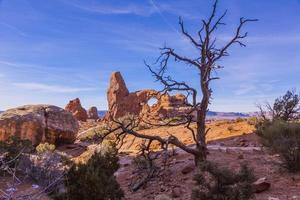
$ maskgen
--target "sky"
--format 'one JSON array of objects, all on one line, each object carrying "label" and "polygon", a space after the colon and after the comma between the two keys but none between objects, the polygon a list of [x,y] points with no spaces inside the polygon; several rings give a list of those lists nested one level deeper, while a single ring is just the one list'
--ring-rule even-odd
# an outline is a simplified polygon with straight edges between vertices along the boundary
[{"label": "sky", "polygon": [[[0,0],[0,111],[26,104],[51,104],[63,107],[72,99],[79,97],[84,107],[97,106],[99,110],[107,109],[106,92],[109,84],[110,74],[114,71],[120,71],[124,78],[130,91],[134,91],[148,88],[161,89],[161,85],[155,81],[144,64],[144,60],[148,63],[153,63],[160,53],[159,48],[165,45],[173,48],[180,54],[191,57],[197,55],[197,51],[180,33],[178,23],[179,15],[183,18],[187,30],[195,37],[201,25],[201,20],[208,17],[213,2],[208,0],[55,0]],[[247,47],[243,48],[235,46],[229,50],[230,56],[221,60],[220,65],[225,67],[216,73],[221,78],[212,83],[213,97],[209,110],[217,111],[251,112],[257,110],[256,104],[272,101],[289,89],[299,89],[300,83],[300,25],[300,0],[220,0],[217,12],[221,14],[228,8],[228,13],[224,20],[226,26],[220,27],[215,35],[219,45],[224,44],[233,34],[240,17],[260,19],[258,22],[247,24],[243,30],[249,32],[248,37],[244,41]],[[199,88],[197,71],[189,66],[182,64],[171,63],[168,69],[169,74],[178,80],[185,81],[194,87]]]}]

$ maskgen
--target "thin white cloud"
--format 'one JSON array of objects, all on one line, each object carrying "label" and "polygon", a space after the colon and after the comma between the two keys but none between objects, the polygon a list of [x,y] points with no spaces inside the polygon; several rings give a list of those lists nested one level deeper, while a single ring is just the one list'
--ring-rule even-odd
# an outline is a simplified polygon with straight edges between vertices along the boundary
[{"label": "thin white cloud", "polygon": [[84,88],[74,87],[70,87],[59,85],[50,85],[41,83],[27,82],[21,82],[19,83],[13,83],[13,85],[19,88],[23,89],[40,91],[44,92],[63,93],[71,93],[82,92],[91,91],[95,90],[95,88],[89,87]]},{"label": "thin white cloud", "polygon": [[243,95],[255,90],[256,88],[257,87],[253,84],[242,84],[244,85],[240,85],[239,90],[238,88],[235,92],[235,95]]},{"label": "thin white cloud", "polygon": [[45,68],[54,69],[56,68],[47,66],[40,65],[30,64],[15,62],[8,61],[4,60],[0,60],[0,67],[3,66],[7,66],[11,67],[25,69],[23,68],[28,69],[30,68],[31,69],[41,70],[40,69],[44,70]]},{"label": "thin white cloud", "polygon": [[[259,45],[285,45],[296,44],[300,44],[300,37],[299,35],[283,34],[285,35],[282,34],[278,35],[273,35],[255,36],[250,36],[246,38],[244,42],[248,45],[254,44]],[[232,39],[232,36],[226,35],[220,35],[216,38],[222,42],[227,42]]]},{"label": "thin white cloud", "polygon": [[130,4],[122,6],[110,5],[106,4],[86,4],[88,3],[83,4],[79,2],[75,2],[65,1],[64,2],[70,5],[79,9],[94,13],[106,15],[108,14],[113,15],[117,14],[118,15],[125,15],[130,14],[144,16],[148,16],[157,11],[152,7],[148,5],[142,5]]},{"label": "thin white cloud", "polygon": [[26,36],[26,34],[21,30],[15,26],[2,22],[0,22],[0,26],[1,25],[13,31],[22,36]]},{"label": "thin white cloud", "polygon": [[178,16],[182,16],[188,19],[199,19],[199,14],[190,11],[191,7],[182,8],[182,4],[178,5],[178,2],[174,2],[174,4],[172,4],[151,0],[146,1],[148,2],[136,3],[128,1],[123,1],[118,6],[110,2],[108,3],[100,2],[102,3],[96,3],[93,1],[80,1],[76,1],[62,0],[64,3],[85,11],[103,15],[127,15],[150,16],[153,14],[159,14],[168,25],[172,27],[172,26],[164,16],[163,12],[164,13],[172,14]]}]

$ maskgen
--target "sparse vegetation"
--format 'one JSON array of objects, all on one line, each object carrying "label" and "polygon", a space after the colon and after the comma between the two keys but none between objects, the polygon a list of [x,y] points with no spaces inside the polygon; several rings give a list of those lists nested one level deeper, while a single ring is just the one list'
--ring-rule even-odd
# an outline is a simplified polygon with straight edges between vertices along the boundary
[{"label": "sparse vegetation", "polygon": [[105,124],[102,124],[98,126],[87,130],[84,134],[83,134],[78,138],[82,141],[100,141],[104,139],[104,136],[106,140],[113,140],[113,135],[107,135],[108,130]]},{"label": "sparse vegetation", "polygon": [[248,119],[244,118],[238,117],[235,121],[239,123],[239,122],[243,122],[247,120]]},{"label": "sparse vegetation", "polygon": [[267,126],[261,131],[261,135],[263,143],[264,144],[272,149],[276,152],[279,153],[284,161],[285,166],[289,171],[293,172],[300,171],[300,123],[291,122],[279,121],[278,120],[273,122]]},{"label": "sparse vegetation", "polygon": [[[263,110],[262,107],[259,107],[261,111],[261,118],[256,124],[256,134],[262,137],[262,143],[272,149],[276,152],[280,154],[284,162],[285,167],[292,172],[300,171],[300,124],[298,120],[300,115],[300,97],[293,91],[287,91],[287,93],[282,97],[277,98],[272,106],[269,104],[266,105],[267,111]],[[268,112],[271,114],[271,118],[266,116]]]},{"label": "sparse vegetation", "polygon": [[248,118],[247,119],[247,123],[252,126],[255,126],[257,124],[258,120],[258,118],[256,117],[250,117]]},{"label": "sparse vegetation", "polygon": [[114,172],[115,173],[119,167],[117,152],[117,150],[114,145],[106,145],[99,150],[95,152],[89,160],[84,164],[80,163],[72,166],[67,175],[65,183],[67,188],[67,192],[65,195],[65,199],[79,200],[83,199],[98,200],[118,200],[122,198],[124,194],[114,176]]},{"label": "sparse vegetation", "polygon": [[131,188],[134,191],[136,191],[143,186],[145,186],[149,180],[153,178],[157,173],[159,168],[156,165],[155,160],[158,158],[159,154],[150,150],[147,146],[152,144],[151,143],[145,144],[147,143],[142,143],[140,146],[140,151],[138,155],[133,159],[133,164],[136,170],[136,176],[132,179]]},{"label": "sparse vegetation", "polygon": [[37,146],[36,149],[37,153],[42,154],[40,153],[52,152],[54,151],[56,147],[54,146],[56,145],[50,144],[46,142],[47,143],[42,143]]},{"label": "sparse vegetation", "polygon": [[231,132],[234,131],[234,127],[231,125],[227,127],[227,130]]},{"label": "sparse vegetation", "polygon": [[194,177],[197,186],[193,189],[192,196],[192,200],[246,200],[251,198],[253,191],[251,185],[255,178],[252,170],[247,167],[247,165],[242,165],[240,171],[235,174],[231,170],[223,168],[219,168],[216,164],[209,162],[204,162],[199,165],[199,173]]}]

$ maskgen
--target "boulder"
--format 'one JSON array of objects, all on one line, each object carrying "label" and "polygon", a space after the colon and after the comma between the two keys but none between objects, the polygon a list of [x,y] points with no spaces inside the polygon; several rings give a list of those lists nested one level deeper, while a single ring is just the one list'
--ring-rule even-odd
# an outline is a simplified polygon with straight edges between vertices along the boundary
[{"label": "boulder", "polygon": [[47,142],[52,144],[67,143],[73,143],[76,137],[79,127],[77,120],[72,116],[72,114],[58,107],[50,105],[28,105],[8,110],[0,115],[0,140],[2,141],[6,140],[11,136],[16,136],[22,139],[29,139],[33,145],[37,145],[42,142]]},{"label": "boulder", "polygon": [[267,177],[262,177],[264,178],[261,178],[256,181],[252,184],[253,189],[255,193],[260,193],[265,191],[269,189],[271,185],[272,184],[268,182],[266,178]]},{"label": "boulder", "polygon": [[76,119],[80,121],[85,121],[83,122],[87,121],[88,116],[86,111],[81,105],[80,99],[78,98],[75,99],[70,101],[68,101],[70,102],[66,105],[65,110],[71,112]]},{"label": "boulder", "polygon": [[[183,111],[182,108],[186,106],[186,97],[182,94],[178,94],[174,96],[170,96],[169,94],[162,94],[156,90],[148,89],[138,91],[134,92],[129,92],[126,85],[124,80],[120,72],[115,72],[111,75],[110,84],[107,92],[108,110],[105,119],[113,118],[115,119],[123,117],[127,115],[144,116],[149,116],[152,118],[166,118],[178,115],[178,113]],[[153,98],[157,100],[155,104],[151,105],[148,104],[149,100]]]},{"label": "boulder", "polygon": [[99,119],[97,107],[93,107],[95,106],[92,107],[88,109],[88,114],[87,112],[88,116],[88,119],[92,119],[96,120]]}]

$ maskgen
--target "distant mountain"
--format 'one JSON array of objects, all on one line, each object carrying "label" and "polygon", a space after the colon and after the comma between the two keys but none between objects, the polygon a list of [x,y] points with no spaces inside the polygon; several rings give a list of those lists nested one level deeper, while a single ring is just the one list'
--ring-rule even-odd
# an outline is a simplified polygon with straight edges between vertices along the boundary
[{"label": "distant mountain", "polygon": [[252,116],[248,113],[234,112],[220,112],[208,111],[207,116],[209,118],[219,118],[223,119],[221,118],[228,119],[233,119],[241,117],[241,118],[245,117],[249,117]]},{"label": "distant mountain", "polygon": [[[241,117],[241,118],[245,117],[249,117],[252,116],[248,113],[234,112],[220,112],[208,111],[207,116],[209,118],[218,119],[216,118],[225,119],[233,119]],[[103,117],[107,111],[105,110],[100,110],[102,111],[98,111],[98,113],[99,117]]]}]

